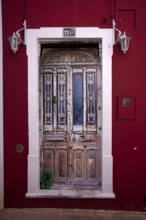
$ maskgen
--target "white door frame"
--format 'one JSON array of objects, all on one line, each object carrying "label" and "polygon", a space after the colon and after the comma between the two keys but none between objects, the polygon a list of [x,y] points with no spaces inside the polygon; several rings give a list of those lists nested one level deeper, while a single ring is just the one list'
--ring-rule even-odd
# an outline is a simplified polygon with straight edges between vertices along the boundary
[{"label": "white door frame", "polygon": [[4,174],[3,176],[4,172],[4,166],[3,162],[4,164],[3,153],[3,65],[2,67],[3,63],[3,58],[2,54],[3,49],[2,42],[2,11],[1,0],[0,1],[0,209],[4,207]]},{"label": "white door frame", "polygon": [[[28,58],[28,106],[29,142],[28,169],[28,185],[27,190],[26,197],[36,198],[37,197],[57,197],[80,198],[115,198],[113,191],[113,168],[112,145],[112,57],[113,51],[114,33],[114,29],[103,29],[95,27],[88,27],[76,28],[76,36],[73,38],[67,38],[63,36],[63,28],[49,28],[45,28],[35,29],[27,29],[26,32],[27,52]],[[89,192],[86,190],[82,190],[78,191],[74,190],[40,190],[39,177],[40,177],[39,138],[39,70],[40,43],[44,42],[62,42],[60,41],[83,42],[101,42],[103,48],[100,48],[102,55],[101,59],[102,67],[102,181],[102,190],[93,190]]]}]

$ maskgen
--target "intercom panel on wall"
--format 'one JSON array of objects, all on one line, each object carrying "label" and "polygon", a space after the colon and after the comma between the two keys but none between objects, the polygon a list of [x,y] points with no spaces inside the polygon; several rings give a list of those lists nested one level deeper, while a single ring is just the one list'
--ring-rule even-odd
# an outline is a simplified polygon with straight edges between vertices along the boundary
[{"label": "intercom panel on wall", "polygon": [[119,96],[118,99],[118,119],[128,120],[128,119],[130,120],[135,119],[136,115],[136,101],[135,97],[129,96]]}]

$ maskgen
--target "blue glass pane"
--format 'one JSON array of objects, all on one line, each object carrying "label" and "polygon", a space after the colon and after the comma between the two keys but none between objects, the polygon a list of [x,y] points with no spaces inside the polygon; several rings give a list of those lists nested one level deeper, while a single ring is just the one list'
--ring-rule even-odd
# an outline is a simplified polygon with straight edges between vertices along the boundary
[{"label": "blue glass pane", "polygon": [[73,125],[83,125],[83,74],[81,73],[74,73],[73,76]]}]

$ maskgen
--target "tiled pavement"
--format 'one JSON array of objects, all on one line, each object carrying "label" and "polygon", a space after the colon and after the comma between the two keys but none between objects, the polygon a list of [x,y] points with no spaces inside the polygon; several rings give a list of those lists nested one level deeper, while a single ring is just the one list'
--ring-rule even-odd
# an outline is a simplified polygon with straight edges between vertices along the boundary
[{"label": "tiled pavement", "polygon": [[48,209],[44,208],[46,209],[1,209],[0,212],[0,220],[146,220],[146,212],[130,212],[124,211],[126,212],[120,211],[105,211],[89,210],[69,209]]}]

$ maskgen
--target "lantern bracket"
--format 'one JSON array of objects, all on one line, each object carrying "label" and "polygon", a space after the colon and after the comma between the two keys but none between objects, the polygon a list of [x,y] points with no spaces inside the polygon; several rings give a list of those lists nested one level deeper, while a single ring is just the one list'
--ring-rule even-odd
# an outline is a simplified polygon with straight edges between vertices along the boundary
[{"label": "lantern bracket", "polygon": [[[10,45],[11,49],[15,54],[16,52],[17,50],[18,52],[19,46],[21,43],[23,43],[21,44],[26,45],[25,38],[26,33],[25,35],[26,29],[26,20],[24,20],[23,24],[23,28],[20,29],[15,32],[13,32],[13,35],[9,37],[8,38]],[[20,33],[23,29],[24,31],[24,40],[22,39]]]},{"label": "lantern bracket", "polygon": [[129,47],[129,42],[130,44],[131,37],[126,36],[126,33],[121,31],[120,30],[116,28],[116,24],[114,19],[113,21],[113,29],[116,31],[118,31],[118,35],[117,39],[114,44],[114,45],[119,44],[120,44],[121,50],[124,54],[128,51]]}]

